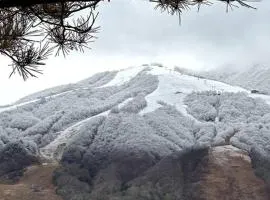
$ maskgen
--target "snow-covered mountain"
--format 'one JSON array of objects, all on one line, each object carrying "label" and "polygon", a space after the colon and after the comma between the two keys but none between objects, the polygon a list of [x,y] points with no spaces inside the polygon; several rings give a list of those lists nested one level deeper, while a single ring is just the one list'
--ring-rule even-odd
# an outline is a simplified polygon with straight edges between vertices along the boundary
[{"label": "snow-covered mountain", "polygon": [[240,86],[246,88],[250,90],[257,90],[259,93],[270,94],[270,67],[267,66],[262,64],[261,64],[250,65],[252,66],[242,67],[239,69],[238,65],[237,67],[230,65],[215,69],[210,71],[198,73],[202,76],[206,78],[221,81],[227,83],[231,85],[235,85]]},{"label": "snow-covered mountain", "polygon": [[[159,170],[166,169],[166,174],[172,178],[177,171],[190,174],[194,163],[205,162],[205,156],[210,148],[214,156],[219,152],[230,152],[219,159],[232,159],[236,155],[242,155],[246,166],[251,164],[245,158],[250,153],[254,168],[260,178],[269,181],[268,160],[268,154],[270,150],[270,96],[261,94],[253,94],[247,89],[212,80],[189,75],[161,66],[150,65],[130,68],[121,71],[100,73],[75,84],[61,86],[39,92],[21,99],[13,105],[0,108],[0,177],[6,174],[11,173],[18,168],[7,168],[13,163],[6,161],[7,153],[14,147],[25,150],[23,155],[32,155],[28,162],[23,162],[23,166],[29,165],[36,157],[54,161],[60,161],[62,167],[55,173],[55,183],[58,187],[58,193],[68,200],[77,199],[197,199],[184,197],[192,191],[183,189],[194,184],[190,181],[180,186],[181,178],[171,182],[169,178],[161,177],[157,180]],[[256,191],[250,196],[241,190],[243,196],[239,199],[255,199]],[[1,164],[1,151],[4,156],[5,163]],[[185,168],[186,162],[191,163],[191,168]],[[155,194],[151,194],[146,188],[153,190]],[[230,199],[238,199],[234,197],[226,196]],[[174,168],[179,165],[183,166],[178,169]],[[176,164],[170,166],[167,162]],[[155,182],[161,185],[151,185]],[[175,187],[179,188],[174,190],[169,189]],[[267,199],[263,197],[256,199]]]}]

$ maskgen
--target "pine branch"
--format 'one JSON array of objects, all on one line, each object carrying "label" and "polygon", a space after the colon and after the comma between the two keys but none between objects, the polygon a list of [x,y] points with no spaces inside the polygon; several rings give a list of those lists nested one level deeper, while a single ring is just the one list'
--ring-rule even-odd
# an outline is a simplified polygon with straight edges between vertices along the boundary
[{"label": "pine branch", "polygon": [[[95,25],[99,13],[95,11],[97,4],[103,0],[67,0],[26,0],[22,1],[18,0],[0,0],[0,54],[8,57],[11,61],[12,70],[11,75],[18,73],[25,80],[29,77],[35,77],[42,72],[38,67],[45,65],[45,61],[54,51],[57,56],[61,54],[65,56],[72,51],[84,51],[84,49],[89,48],[89,44],[95,40],[100,27]],[[148,0],[156,4],[156,9],[160,9],[163,12],[167,12],[172,15],[178,15],[180,22],[183,11],[189,9],[193,6],[197,6],[198,12],[202,6],[211,6],[214,1],[218,1],[226,3],[226,11],[241,6],[253,9],[257,9],[249,4],[249,2],[257,2],[260,0],[170,0]],[[88,12],[90,14],[76,17],[82,11]]]}]

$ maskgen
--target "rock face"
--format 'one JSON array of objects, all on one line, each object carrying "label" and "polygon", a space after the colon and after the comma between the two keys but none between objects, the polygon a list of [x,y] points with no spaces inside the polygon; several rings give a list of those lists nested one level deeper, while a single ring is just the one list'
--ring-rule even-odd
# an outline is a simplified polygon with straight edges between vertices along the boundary
[{"label": "rock face", "polygon": [[14,184],[0,184],[0,199],[3,200],[62,200],[61,196],[56,195],[54,186],[52,183],[52,173],[58,165],[51,163],[53,164],[41,165],[33,165],[29,167],[25,170],[24,176],[18,182]]},{"label": "rock face", "polygon": [[[238,200],[242,199],[249,200],[268,200],[270,196],[265,182],[254,174],[250,159],[247,153],[229,145],[209,149],[204,147],[195,149],[191,148],[180,152],[171,154],[162,158],[156,157],[152,154],[141,153],[137,154],[118,154],[118,157],[111,158],[111,160],[91,174],[91,172],[86,176],[87,170],[83,172],[83,166],[73,163],[63,163],[63,167],[55,173],[54,179],[58,188],[57,192],[64,197],[65,200],[78,199],[90,199],[96,200],[100,199],[109,200],[121,200],[119,199],[130,200],[140,199],[147,200]],[[88,179],[83,180],[82,177],[88,177]]]},{"label": "rock face", "polygon": [[203,177],[201,185],[201,199],[210,200],[217,200],[215,199],[224,200],[235,200],[239,199],[252,200],[265,200],[270,198],[269,193],[266,185],[264,181],[255,176],[254,172],[252,167],[250,158],[247,153],[243,151],[229,145],[230,146],[226,146],[216,147],[209,153],[208,163],[208,167],[204,169],[202,175]]}]

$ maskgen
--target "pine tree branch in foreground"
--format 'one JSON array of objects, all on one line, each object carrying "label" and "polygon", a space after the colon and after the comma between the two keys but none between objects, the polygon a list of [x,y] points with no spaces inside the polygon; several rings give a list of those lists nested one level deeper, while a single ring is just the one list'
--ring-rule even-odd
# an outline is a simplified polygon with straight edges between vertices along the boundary
[{"label": "pine tree branch in foreground", "polygon": [[[98,14],[96,8],[102,0],[83,0],[79,1],[73,0],[26,0],[22,1],[18,0],[0,0],[0,54],[10,58],[12,70],[10,76],[16,73],[22,76],[24,80],[30,77],[34,77],[43,72],[38,68],[45,64],[45,60],[55,52],[56,56],[62,54],[66,56],[72,51],[84,51],[85,48],[89,48],[89,44],[93,42],[100,27],[95,25]],[[172,15],[178,15],[180,20],[182,12],[196,5],[198,9],[198,12],[202,5],[210,6],[214,3],[210,0],[148,0],[156,5],[156,9],[167,12]],[[226,3],[226,12],[230,8],[242,6],[249,8],[257,9],[247,3],[253,0],[214,0]],[[81,15],[81,10],[88,14]]]}]

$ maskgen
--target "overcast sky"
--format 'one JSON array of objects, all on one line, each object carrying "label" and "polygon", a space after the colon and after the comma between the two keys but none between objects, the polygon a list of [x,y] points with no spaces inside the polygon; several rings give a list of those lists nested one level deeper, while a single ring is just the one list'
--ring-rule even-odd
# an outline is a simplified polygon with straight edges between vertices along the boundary
[{"label": "overcast sky", "polygon": [[99,8],[100,13],[98,23],[101,27],[97,40],[92,45],[92,50],[87,51],[83,54],[79,53],[73,53],[65,59],[62,57],[51,57],[43,69],[44,74],[37,79],[31,79],[26,82],[22,81],[21,77],[13,76],[10,80],[8,77],[11,69],[8,66],[9,61],[4,57],[0,57],[0,105],[11,103],[26,95],[43,89],[61,84],[71,83],[86,78],[99,71],[119,69],[151,62],[159,62],[171,66],[180,66],[193,69],[201,69],[212,68],[228,64],[232,64],[238,67],[244,67],[254,63],[261,63],[270,65],[270,0],[265,0],[259,3],[252,3],[259,9],[255,11],[251,9],[240,8],[228,13],[225,12],[226,5],[220,2],[213,0],[214,4],[212,7],[203,6],[198,14],[195,8],[183,13],[181,26],[179,24],[178,17],[169,15],[154,9],[154,4],[150,3],[146,0],[111,0],[110,4],[106,1],[102,2]]}]

